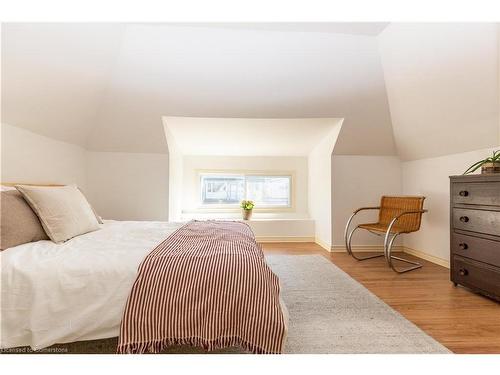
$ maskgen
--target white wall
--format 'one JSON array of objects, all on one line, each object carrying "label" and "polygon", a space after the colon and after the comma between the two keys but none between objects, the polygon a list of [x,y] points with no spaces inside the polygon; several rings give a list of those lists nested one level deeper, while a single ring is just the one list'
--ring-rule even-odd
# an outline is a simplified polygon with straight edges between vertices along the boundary
[{"label": "white wall", "polygon": [[82,147],[45,137],[21,128],[2,123],[1,128],[1,182],[15,182],[55,184],[76,184],[85,190],[87,186],[85,169],[86,161],[86,151]]},{"label": "white wall", "polygon": [[77,145],[54,140],[8,124],[1,124],[1,182],[18,182],[48,184],[76,184],[82,188],[87,198],[102,217],[106,219],[129,220],[168,220],[168,154],[113,153],[88,151]]},{"label": "white wall", "polygon": [[499,138],[499,78],[498,55],[499,48],[497,24],[491,23],[392,23],[379,35],[380,51],[386,84],[392,122],[398,153],[402,160],[413,160],[475,150],[495,146]]},{"label": "white wall", "polygon": [[277,242],[297,242],[314,242],[315,238],[314,221],[310,219],[274,219],[272,220],[250,220],[248,223],[252,229],[258,241]]},{"label": "white wall", "polygon": [[89,151],[87,157],[88,188],[86,192],[92,201],[97,212],[105,219],[128,220],[159,220],[166,221],[168,217],[168,155],[162,154],[99,152]]},{"label": "white wall", "polygon": [[315,234],[316,242],[325,248],[330,249],[332,245],[332,213],[333,205],[332,182],[332,153],[342,127],[342,119],[333,128],[331,132],[313,149],[308,158],[308,172],[309,176],[308,181],[308,204],[310,217],[315,220]]},{"label": "white wall", "polygon": [[404,245],[410,248],[449,262],[449,242],[450,238],[449,203],[450,196],[449,187],[449,176],[462,174],[471,164],[490,155],[494,149],[483,149],[475,151],[412,161],[402,163],[402,170],[403,192],[407,194],[417,194],[426,196],[425,207],[430,211],[423,215],[421,231],[405,236]]},{"label": "white wall", "polygon": [[183,173],[183,156],[179,147],[168,126],[166,126],[165,119],[163,117],[163,125],[168,147],[168,160],[169,164],[168,169],[169,172],[168,177],[168,221],[180,221],[182,214],[182,195]]},{"label": "white wall", "polygon": [[[334,249],[344,247],[344,231],[346,222],[355,209],[362,207],[379,206],[381,195],[400,195],[402,190],[401,164],[398,157],[386,156],[346,156],[334,155],[332,164],[333,178],[333,203],[332,207],[333,223],[333,241]],[[367,246],[382,245],[382,240],[378,237],[365,231],[358,230],[353,237],[353,246]],[[352,226],[353,229],[356,223],[377,222],[378,210],[361,212]]]},{"label": "white wall", "polygon": [[[282,157],[260,156],[251,157],[239,156],[183,156],[183,188],[182,205],[184,213],[189,213],[195,211],[199,208],[199,170],[234,170],[249,171],[290,172],[294,173],[294,208],[290,212],[275,214],[273,216],[293,218],[308,218],[308,161],[307,157],[298,157],[286,156]],[[262,213],[254,212],[255,217],[264,216],[269,216]],[[241,216],[238,212],[236,216]]]}]

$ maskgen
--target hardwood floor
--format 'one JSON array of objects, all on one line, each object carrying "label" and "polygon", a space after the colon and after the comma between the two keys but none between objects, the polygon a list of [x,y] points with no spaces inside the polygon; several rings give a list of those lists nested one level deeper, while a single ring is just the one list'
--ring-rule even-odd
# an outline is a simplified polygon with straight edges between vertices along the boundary
[{"label": "hardwood floor", "polygon": [[449,278],[449,270],[445,268],[421,259],[405,254],[408,259],[414,259],[424,264],[424,268],[403,274],[397,274],[388,268],[383,257],[361,262],[356,261],[345,253],[330,253],[313,243],[262,243],[265,253],[296,255],[319,254],[328,259],[428,334],[455,353],[500,353],[500,304],[484,297],[473,293],[462,287],[454,287]]}]

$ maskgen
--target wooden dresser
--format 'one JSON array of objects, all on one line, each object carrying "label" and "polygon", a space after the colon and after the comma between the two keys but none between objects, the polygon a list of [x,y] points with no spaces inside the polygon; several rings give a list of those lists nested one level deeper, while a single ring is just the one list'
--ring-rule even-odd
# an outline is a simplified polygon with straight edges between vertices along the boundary
[{"label": "wooden dresser", "polygon": [[450,247],[451,281],[500,301],[500,175],[466,175],[466,176],[450,176],[450,222],[451,226]]}]

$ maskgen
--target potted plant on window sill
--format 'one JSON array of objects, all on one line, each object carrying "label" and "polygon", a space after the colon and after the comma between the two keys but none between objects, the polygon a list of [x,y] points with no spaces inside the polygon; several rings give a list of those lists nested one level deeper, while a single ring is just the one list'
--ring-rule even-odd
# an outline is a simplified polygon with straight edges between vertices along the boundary
[{"label": "potted plant on window sill", "polygon": [[250,220],[254,206],[255,206],[253,201],[247,200],[243,200],[241,203],[242,212],[243,218],[243,220]]},{"label": "potted plant on window sill", "polygon": [[492,156],[485,159],[479,161],[475,163],[466,170],[463,174],[468,174],[474,172],[481,167],[481,173],[484,174],[500,173],[500,150],[496,150],[498,151],[494,151]]}]

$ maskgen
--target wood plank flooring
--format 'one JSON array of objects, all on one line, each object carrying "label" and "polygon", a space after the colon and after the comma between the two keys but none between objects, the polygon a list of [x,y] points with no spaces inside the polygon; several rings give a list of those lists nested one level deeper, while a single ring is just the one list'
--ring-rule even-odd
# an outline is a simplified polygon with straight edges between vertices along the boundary
[{"label": "wood plank flooring", "polygon": [[328,259],[428,334],[455,353],[500,353],[500,304],[484,297],[473,293],[462,287],[454,287],[449,278],[449,270],[427,261],[405,254],[408,259],[414,259],[424,264],[424,268],[403,274],[397,274],[388,268],[383,257],[361,262],[356,261],[345,253],[330,253],[313,243],[262,243],[265,254],[307,255],[318,254]]}]

